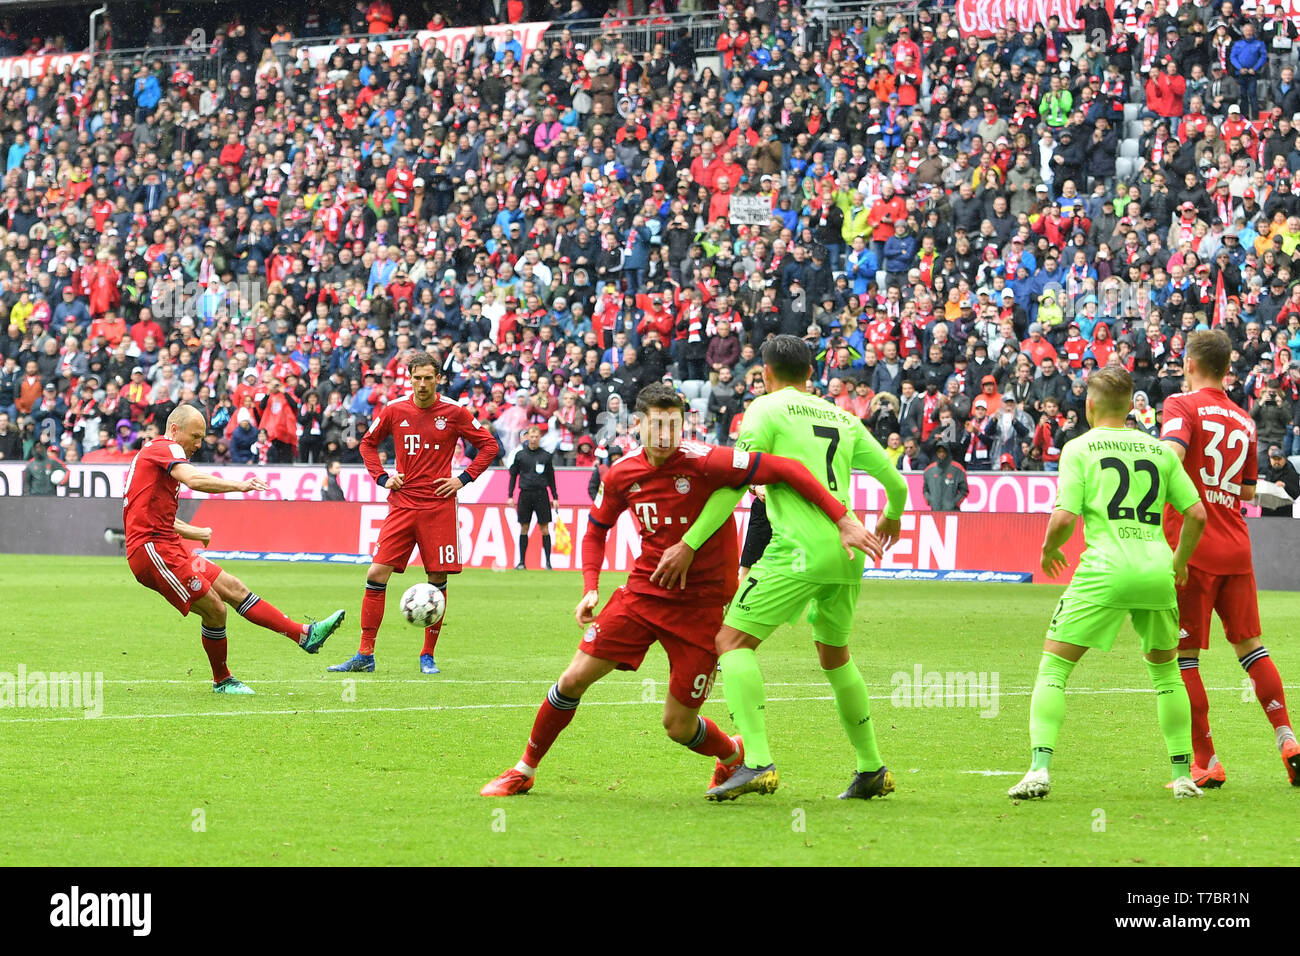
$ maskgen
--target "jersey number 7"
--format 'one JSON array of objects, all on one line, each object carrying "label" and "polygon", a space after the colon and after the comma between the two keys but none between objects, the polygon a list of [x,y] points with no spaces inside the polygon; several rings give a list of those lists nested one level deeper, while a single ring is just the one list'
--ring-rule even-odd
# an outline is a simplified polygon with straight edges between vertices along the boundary
[{"label": "jersey number 7", "polygon": [[840,433],[837,429],[826,426],[813,426],[812,430],[815,436],[829,442],[826,454],[827,488],[831,491],[838,491],[837,483],[833,467],[834,458],[840,439]]}]

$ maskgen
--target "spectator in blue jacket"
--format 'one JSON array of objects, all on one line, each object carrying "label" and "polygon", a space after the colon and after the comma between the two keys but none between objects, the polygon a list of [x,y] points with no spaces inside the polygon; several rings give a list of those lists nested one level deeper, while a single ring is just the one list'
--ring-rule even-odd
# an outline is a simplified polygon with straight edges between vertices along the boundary
[{"label": "spectator in blue jacket", "polygon": [[237,425],[231,435],[230,445],[231,461],[237,464],[247,464],[253,462],[252,446],[257,441],[258,433],[257,429],[254,425],[251,414],[247,409],[242,409],[238,412]]},{"label": "spectator in blue jacket", "polygon": [[627,282],[627,296],[634,296],[638,293],[645,277],[651,246],[651,236],[642,216],[638,214],[633,217],[631,226],[623,240],[624,246],[623,275]]},{"label": "spectator in blue jacket", "polygon": [[31,148],[25,133],[20,131],[15,136],[15,140],[8,150],[6,172],[11,171],[21,166],[23,160]]},{"label": "spectator in blue jacket", "polygon": [[149,71],[142,69],[138,72],[134,85],[134,95],[137,103],[136,122],[142,122],[145,116],[152,114],[162,96],[160,85],[156,77]]},{"label": "spectator in blue jacket", "polygon": [[876,281],[876,274],[879,268],[878,261],[863,236],[854,236],[852,250],[845,260],[845,277],[851,284],[853,294],[861,296],[866,293],[869,285]]},{"label": "spectator in blue jacket", "polygon": [[884,244],[884,252],[886,279],[886,289],[892,286],[905,287],[907,280],[907,274],[912,265],[917,246],[916,238],[910,234],[906,220],[901,220],[895,223],[895,232]]},{"label": "spectator in blue jacket", "polygon": [[1259,74],[1266,69],[1268,56],[1266,47],[1262,40],[1256,37],[1253,23],[1247,19],[1242,25],[1242,37],[1233,44],[1230,54],[1230,61],[1234,69],[1241,91],[1240,106],[1247,119],[1254,119],[1258,113],[1257,83]]}]

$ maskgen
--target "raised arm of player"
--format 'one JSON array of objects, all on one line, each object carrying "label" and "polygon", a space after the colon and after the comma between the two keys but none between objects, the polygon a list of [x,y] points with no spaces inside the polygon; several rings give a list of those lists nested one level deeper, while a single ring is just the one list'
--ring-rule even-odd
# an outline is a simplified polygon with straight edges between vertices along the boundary
[{"label": "raised arm of player", "polygon": [[269,486],[261,478],[239,481],[221,478],[199,470],[187,462],[180,462],[171,466],[170,473],[174,479],[194,491],[209,494],[220,494],[236,492],[261,491],[267,490]]},{"label": "raised arm of player", "polygon": [[460,475],[437,480],[434,485],[435,492],[444,498],[454,496],[459,490],[473,481],[494,462],[499,452],[499,444],[491,431],[479,423],[470,409],[460,406],[456,418],[456,423],[460,438],[477,449],[476,457]]}]

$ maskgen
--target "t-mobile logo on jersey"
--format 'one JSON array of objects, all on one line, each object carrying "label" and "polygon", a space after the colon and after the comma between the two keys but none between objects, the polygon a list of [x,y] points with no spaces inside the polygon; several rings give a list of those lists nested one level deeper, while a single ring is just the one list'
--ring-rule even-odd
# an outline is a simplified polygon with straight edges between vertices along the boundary
[{"label": "t-mobile logo on jersey", "polygon": [[633,506],[642,527],[644,534],[653,534],[655,526],[658,522],[657,513],[657,504],[653,502],[639,502]]},{"label": "t-mobile logo on jersey", "polygon": [[404,438],[407,456],[413,456],[417,454],[422,444],[421,437],[417,434],[406,434]]}]

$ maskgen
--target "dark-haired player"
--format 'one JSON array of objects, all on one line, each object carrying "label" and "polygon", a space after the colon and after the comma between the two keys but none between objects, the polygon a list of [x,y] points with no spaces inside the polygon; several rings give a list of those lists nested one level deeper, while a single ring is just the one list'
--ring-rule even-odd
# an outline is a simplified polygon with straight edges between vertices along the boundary
[{"label": "dark-haired player", "polygon": [[[448,574],[461,572],[457,520],[456,492],[478,477],[495,460],[499,445],[489,430],[481,426],[468,408],[440,397],[436,391],[440,373],[436,359],[427,352],[417,352],[407,362],[413,394],[389,403],[377,414],[359,445],[368,472],[381,487],[387,487],[389,511],[379,535],[374,560],[367,573],[361,616],[361,639],[357,654],[328,671],[375,671],[374,644],[383,616],[387,583],[394,570],[404,571],[417,544],[429,582],[446,594]],[[440,673],[433,656],[444,618],[426,628],[420,660],[422,674]],[[475,460],[457,477],[450,474],[458,438],[477,448]],[[378,445],[391,434],[394,439],[396,471],[391,475],[380,465]]]},{"label": "dark-haired player", "polygon": [[168,416],[164,434],[145,445],[133,460],[125,481],[123,503],[127,560],[138,582],[158,592],[184,616],[194,609],[202,620],[201,639],[212,669],[214,693],[253,694],[252,690],[231,675],[226,662],[226,603],[236,607],[239,614],[251,622],[285,636],[310,653],[315,653],[345,618],[341,609],[319,622],[297,624],[250,590],[239,580],[201,556],[192,556],[181,543],[181,538],[209,543],[212,529],[193,526],[177,519],[177,500],[181,483],[198,492],[213,494],[268,490],[262,479],[239,481],[224,479],[199,471],[187,461],[203,442],[208,427],[202,413],[190,405],[180,405]]},{"label": "dark-haired player", "polygon": [[[586,630],[574,658],[541,704],[520,762],[481,789],[484,797],[523,794],[534,785],[536,767],[571,719],[586,689],[614,669],[637,670],[652,643],[661,642],[670,662],[670,682],[662,722],[670,738],[696,752],[715,757],[722,779],[743,760],[743,746],[698,713],[711,689],[717,659],[713,642],[725,605],[736,589],[738,562],[737,535],[734,522],[725,523],[702,545],[699,569],[686,589],[669,591],[652,583],[649,577],[665,548],[677,542],[716,488],[784,482],[827,515],[822,520],[839,529],[837,548],[859,548],[880,555],[878,541],[800,463],[774,456],[681,441],[685,403],[671,386],[656,382],[640,391],[636,405],[641,447],[610,467],[596,496],[582,548],[584,594],[574,613]],[[609,532],[624,510],[631,511],[640,529],[642,550],[625,586],[618,588],[597,617],[594,612],[599,600],[599,576]]]},{"label": "dark-haired player", "polygon": [[[1205,510],[1176,458],[1154,437],[1124,424],[1133,394],[1132,377],[1122,367],[1106,367],[1089,375],[1085,412],[1092,429],[1064,447],[1060,460],[1057,501],[1042,546],[1041,567],[1052,578],[1068,564],[1061,551],[1082,515],[1086,549],[1049,625],[1030,706],[1031,768],[1007,793],[1013,799],[1042,798],[1050,792],[1049,769],[1065,714],[1065,686],[1074,667],[1090,647],[1108,652],[1126,618],[1132,619],[1156,694],[1157,717],[1170,761],[1172,786],[1176,798],[1202,796],[1191,777],[1191,724],[1189,703],[1175,663],[1178,634],[1175,585],[1186,581],[1188,564],[1205,527]],[[1184,526],[1172,555],[1160,528],[1165,503],[1184,516]]]},{"label": "dark-haired player", "polygon": [[[1199,654],[1209,646],[1210,612],[1216,612],[1271,726],[1292,786],[1300,786],[1300,747],[1290,723],[1281,678],[1261,640],[1261,629],[1249,534],[1239,503],[1254,499],[1258,470],[1256,424],[1221,388],[1230,362],[1231,342],[1223,330],[1193,332],[1186,344],[1185,375],[1190,392],[1171,396],[1164,402],[1162,433],[1196,487],[1209,515],[1203,541],[1191,560],[1187,585],[1178,592],[1181,634],[1178,663],[1191,701],[1194,759],[1191,775],[1200,787],[1222,787],[1227,775],[1215,752],[1208,719],[1208,699],[1199,671]],[[1165,535],[1177,535],[1179,516],[1166,512]]]},{"label": "dark-haired player", "polygon": [[[772,793],[779,783],[766,734],[764,686],[755,651],[782,624],[797,619],[807,607],[820,664],[834,693],[837,716],[856,753],[857,772],[841,798],[868,798],[893,792],[894,780],[879,755],[870,712],[868,688],[850,657],[848,646],[861,586],[864,559],[835,548],[807,498],[788,486],[767,489],[767,510],[772,539],[748,574],[715,637],[729,710],[749,753],[743,765],[725,778],[716,773],[708,799],[732,799],[749,792]],[[766,391],[746,411],[736,448],[780,454],[801,462],[845,505],[851,502],[851,470],[864,470],[883,484],[888,501],[875,530],[886,550],[897,539],[907,496],[907,484],[859,418],[807,392],[813,357],[806,342],[789,334],[771,338],[761,347]],[[668,588],[684,584],[701,542],[733,511],[742,493],[726,488],[717,492],[679,544],[665,553],[652,579]]]}]

